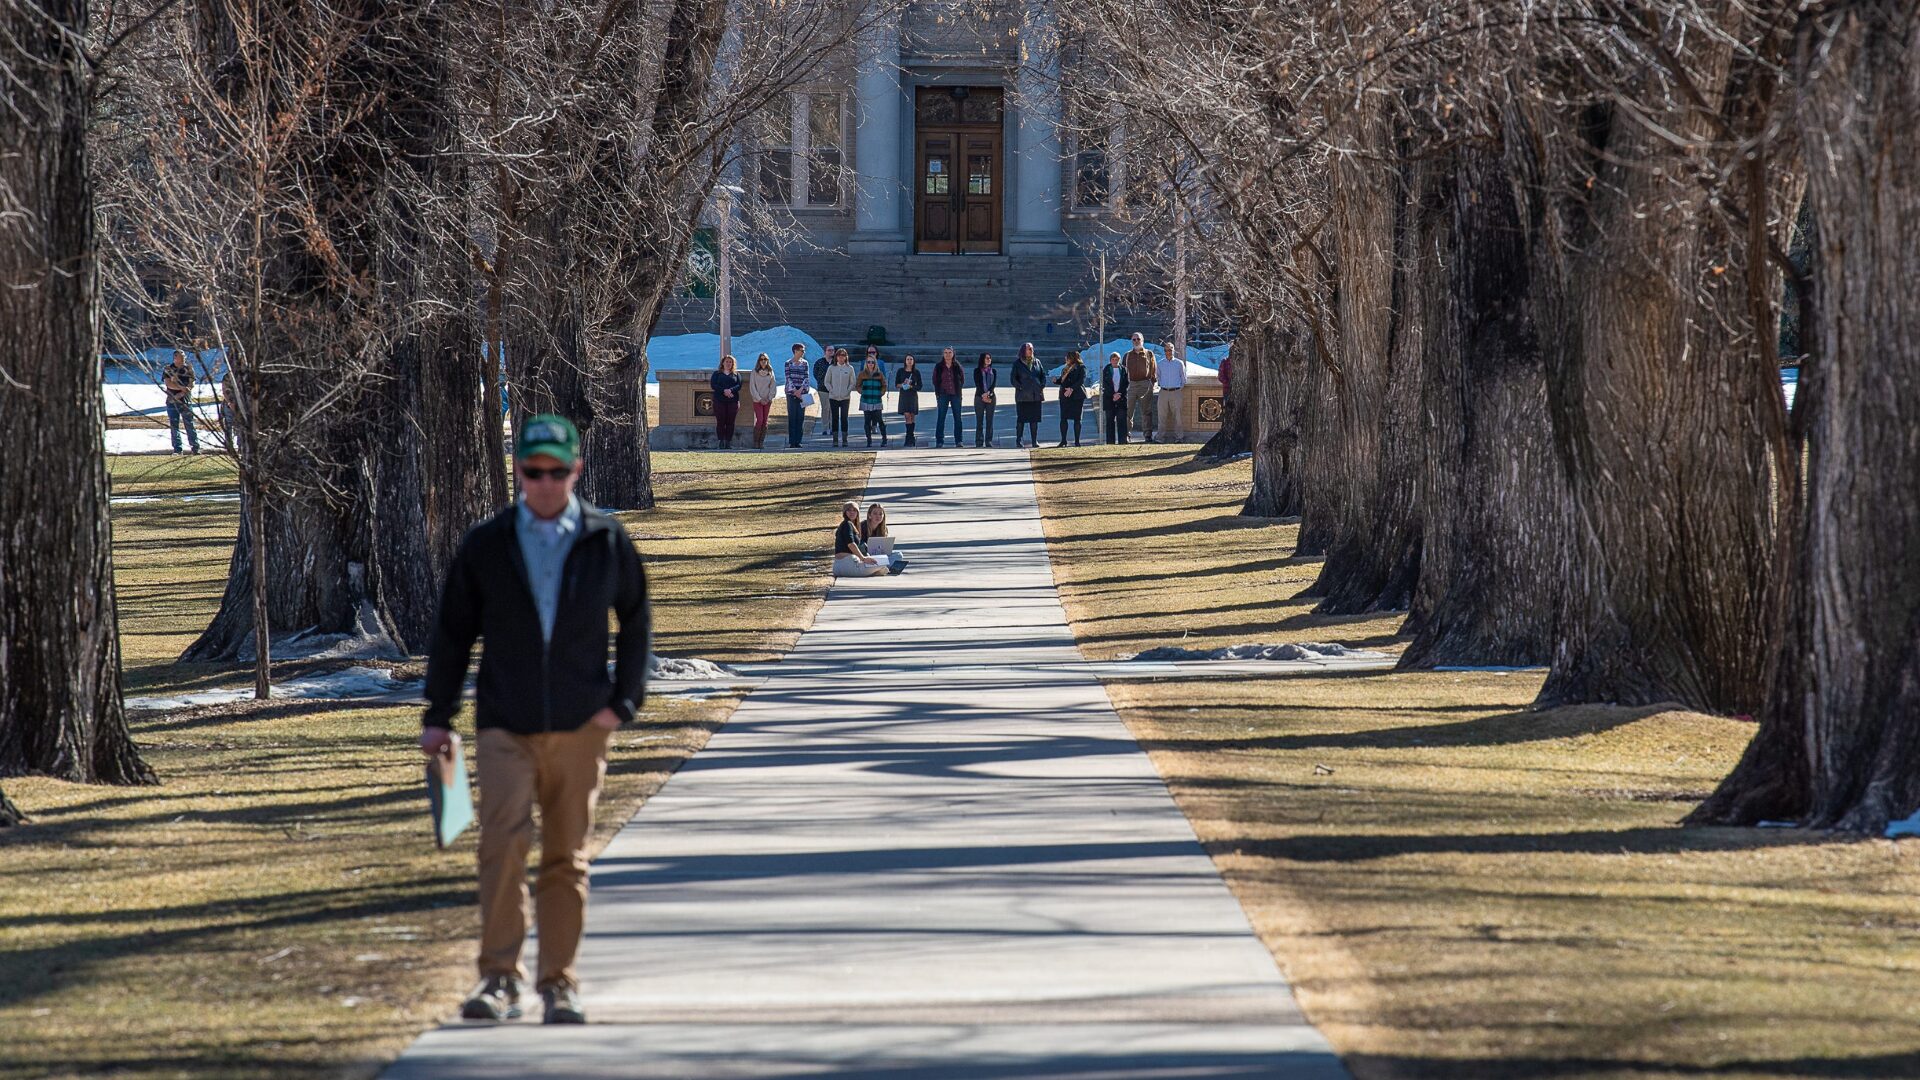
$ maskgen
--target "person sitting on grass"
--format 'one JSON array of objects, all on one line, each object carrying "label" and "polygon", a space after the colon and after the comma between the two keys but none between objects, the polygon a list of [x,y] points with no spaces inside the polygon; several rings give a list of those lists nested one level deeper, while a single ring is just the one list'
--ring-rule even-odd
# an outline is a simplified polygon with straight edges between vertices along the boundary
[{"label": "person sitting on grass", "polygon": [[888,568],[884,562],[869,555],[862,539],[860,509],[857,503],[850,501],[843,504],[842,515],[835,534],[833,569],[834,575],[848,577],[875,576],[888,573]]},{"label": "person sitting on grass", "polygon": [[907,561],[897,549],[890,548],[892,539],[886,523],[886,512],[880,503],[869,504],[866,516],[860,527],[861,538],[870,555],[872,554],[873,541],[877,538],[886,538],[889,550],[883,553],[887,562],[889,574],[901,574],[907,566]]}]

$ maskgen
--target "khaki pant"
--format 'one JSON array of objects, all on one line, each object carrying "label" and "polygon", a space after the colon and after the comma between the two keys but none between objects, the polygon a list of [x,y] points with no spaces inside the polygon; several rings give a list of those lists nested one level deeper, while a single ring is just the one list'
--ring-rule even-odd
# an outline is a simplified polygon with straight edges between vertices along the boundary
[{"label": "khaki pant", "polygon": [[589,723],[574,731],[521,735],[490,727],[477,733],[476,766],[480,794],[479,885],[482,927],[478,966],[482,979],[500,974],[526,978],[521,956],[528,925],[527,861],[533,834],[533,807],[539,804],[541,821],[541,857],[534,887],[539,937],[539,990],[557,986],[578,987],[573,968],[584,924],[588,871],[586,846],[605,769],[611,732]]},{"label": "khaki pant", "polygon": [[1181,412],[1184,388],[1162,388],[1158,392],[1157,421],[1156,428],[1163,438],[1175,438],[1185,429]]},{"label": "khaki pant", "polygon": [[1154,435],[1154,386],[1150,383],[1141,382],[1129,385],[1126,396],[1129,429],[1150,438]]}]

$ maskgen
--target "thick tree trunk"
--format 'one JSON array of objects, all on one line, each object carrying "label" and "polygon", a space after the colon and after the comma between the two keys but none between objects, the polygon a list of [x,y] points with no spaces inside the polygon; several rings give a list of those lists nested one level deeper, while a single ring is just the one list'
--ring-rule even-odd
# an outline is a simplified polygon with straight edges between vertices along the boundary
[{"label": "thick tree trunk", "polygon": [[1244,333],[1237,337],[1230,349],[1230,377],[1223,389],[1223,413],[1221,426],[1198,451],[1199,458],[1219,461],[1231,459],[1252,451],[1254,439],[1253,429],[1255,386],[1257,368],[1249,359],[1250,347],[1242,344],[1246,337]]},{"label": "thick tree trunk", "polygon": [[1301,384],[1307,364],[1298,326],[1275,326],[1263,324],[1252,327],[1236,342],[1236,375],[1252,405],[1252,485],[1241,514],[1254,517],[1287,517],[1301,514],[1301,495],[1298,471],[1301,412]]},{"label": "thick tree trunk", "polygon": [[580,489],[585,498],[598,507],[626,510],[650,509],[654,504],[646,409],[646,365],[643,346],[617,359],[595,365],[593,423],[583,434],[583,457],[589,466],[580,479]]},{"label": "thick tree trunk", "polygon": [[[1433,286],[1412,270],[1418,183],[1406,170],[1391,170],[1343,156],[1337,165],[1335,234],[1338,247],[1340,346],[1333,383],[1338,413],[1335,440],[1308,450],[1334,454],[1339,477],[1337,518],[1322,570],[1311,592],[1324,598],[1315,610],[1326,615],[1406,608],[1417,578],[1420,549],[1417,488],[1419,359],[1421,350],[1420,291]],[[1384,148],[1384,120],[1372,125]]]},{"label": "thick tree trunk", "polygon": [[5,796],[4,791],[0,791],[0,828],[8,827],[20,824],[28,820],[24,814]]},{"label": "thick tree trunk", "polygon": [[[0,70],[10,71],[8,130],[20,134],[0,157],[0,369],[10,384],[0,396],[0,648],[0,777],[33,773],[89,782],[148,783],[155,779],[132,743],[123,707],[103,430],[95,210],[86,146],[90,102],[82,50],[88,30],[84,0],[49,0],[37,5],[9,4],[0,13]],[[17,810],[0,798],[0,819],[18,817]]]},{"label": "thick tree trunk", "polygon": [[1796,120],[1809,168],[1809,201],[1817,224],[1814,357],[1804,368],[1795,406],[1796,422],[1809,413],[1806,497],[1793,511],[1797,610],[1787,622],[1767,708],[1754,743],[1721,788],[1693,815],[1696,821],[1748,823],[1763,817],[1797,818],[1811,825],[1872,832],[1920,807],[1920,558],[1920,436],[1920,309],[1912,301],[1911,284],[1920,268],[1920,131],[1920,16],[1906,0],[1869,0],[1807,15],[1798,33]]},{"label": "thick tree trunk", "polygon": [[[273,248],[265,290],[272,313],[259,344],[282,370],[252,379],[263,384],[256,470],[276,496],[263,510],[264,530],[244,523],[232,558],[230,582],[215,620],[182,659],[227,660],[255,652],[257,609],[245,585],[257,567],[264,574],[266,625],[286,632],[382,634],[403,652],[423,649],[432,621],[439,577],[464,527],[499,503],[505,486],[482,425],[496,415],[483,399],[484,356],[473,337],[473,303],[463,215],[437,209],[465,205],[458,172],[444,161],[451,121],[441,51],[444,8],[364,0],[352,24],[359,36],[327,73],[329,94],[355,121],[333,130],[295,167],[320,169],[311,206],[316,228],[286,229],[262,239]],[[272,33],[309,46],[311,35],[339,32],[287,10],[270,27]],[[350,373],[360,353],[371,353],[365,380],[322,408],[308,405]],[[236,86],[237,94],[275,74],[262,70]],[[265,558],[257,561],[253,538],[263,531]],[[204,59],[213,68],[231,64],[218,53]],[[310,430],[299,439],[288,434],[296,424]]]},{"label": "thick tree trunk", "polygon": [[[654,505],[647,413],[645,344],[659,318],[663,299],[677,277],[718,170],[719,155],[699,151],[699,136],[716,78],[716,60],[727,22],[727,0],[674,0],[668,18],[644,163],[635,179],[632,204],[641,210],[643,225],[628,241],[617,293],[609,306],[612,327],[633,332],[630,343],[591,367],[594,423],[584,434],[584,456],[589,466],[579,482],[587,498],[599,506],[643,510]],[[622,153],[601,171],[617,178],[630,166],[630,154]]]},{"label": "thick tree trunk", "polygon": [[[261,508],[266,524],[265,590],[267,626],[292,632],[347,633],[354,628],[364,594],[355,587],[350,571],[352,538],[342,514],[333,508],[300,500]],[[182,662],[226,661],[254,656],[254,510],[254,499],[243,491],[239,531],[229,563],[227,582],[220,606],[208,627],[181,655]]]},{"label": "thick tree trunk", "polygon": [[[1701,283],[1714,278],[1715,260],[1704,240],[1708,211],[1692,177],[1676,166],[1665,137],[1632,117],[1591,112],[1578,120],[1595,144],[1591,157],[1568,173],[1550,167],[1542,188],[1550,205],[1536,253],[1536,319],[1547,369],[1549,407],[1574,509],[1554,665],[1536,703],[1541,706],[1593,701],[1642,704],[1672,701],[1718,712],[1753,712],[1763,698],[1765,605],[1772,554],[1772,473],[1766,459],[1766,401],[1747,349],[1698,350],[1696,320],[1722,314],[1696,299]],[[1654,118],[1662,129],[1705,141],[1726,84],[1730,48],[1721,40],[1678,39],[1671,44],[1693,72],[1702,100],[1671,105]]]},{"label": "thick tree trunk", "polygon": [[1567,503],[1547,412],[1545,371],[1529,311],[1528,232],[1511,178],[1494,147],[1467,146],[1452,159],[1454,182],[1443,192],[1450,212],[1434,239],[1446,267],[1447,299],[1427,350],[1424,391],[1426,481],[1422,503],[1425,543],[1419,588],[1408,624],[1412,637],[1398,667],[1546,664],[1553,651],[1555,588],[1564,570]]}]

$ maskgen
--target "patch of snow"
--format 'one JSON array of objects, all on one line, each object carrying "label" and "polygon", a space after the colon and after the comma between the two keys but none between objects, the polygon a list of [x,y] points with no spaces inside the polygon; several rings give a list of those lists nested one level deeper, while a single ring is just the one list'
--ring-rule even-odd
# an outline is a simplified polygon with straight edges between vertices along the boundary
[{"label": "patch of snow", "polygon": [[[363,600],[353,632],[316,633],[312,628],[270,638],[270,650],[274,660],[297,659],[337,660],[342,659],[404,659],[405,655],[382,626],[370,601]],[[237,650],[236,659],[250,663],[255,657],[251,634]],[[354,589],[361,589],[361,564],[349,563],[349,573]]]},{"label": "patch of snow", "polygon": [[[646,342],[650,384],[657,382],[652,371],[712,370],[717,368],[720,354],[718,334],[695,333],[652,337]],[[777,373],[782,370],[794,343],[804,343],[809,364],[821,354],[822,346],[816,338],[790,325],[781,325],[765,329],[732,335],[731,347],[742,372],[751,370],[759,353],[767,352]]]},{"label": "patch of snow", "polygon": [[[110,454],[166,453],[172,450],[168,429],[162,426],[152,428],[108,429],[103,432],[105,451]],[[183,447],[185,442],[183,433]]]},{"label": "patch of snow", "polygon": [[[356,665],[340,671],[285,680],[272,686],[273,698],[317,699],[379,697],[398,695],[417,696],[422,683],[418,680],[395,679],[387,670]],[[133,697],[126,700],[125,707],[129,712],[152,712],[231,702],[253,698],[252,686],[215,688],[168,696]]]},{"label": "patch of snow", "polygon": [[1799,827],[1797,822],[1789,821],[1763,820],[1756,823],[1756,827],[1761,828],[1795,828]]},{"label": "patch of snow", "polygon": [[1887,838],[1892,839],[1909,836],[1920,836],[1920,811],[1916,811],[1912,816],[1902,820],[1889,823],[1884,834]]},{"label": "patch of snow", "polygon": [[[1217,375],[1219,366],[1229,353],[1230,343],[1205,348],[1189,347],[1186,358],[1187,373],[1189,377]],[[1124,356],[1133,346],[1129,337],[1116,339],[1087,348],[1083,354],[1090,369],[1106,366],[1109,353],[1118,352]],[[1159,343],[1148,341],[1145,346],[1154,356],[1156,361],[1164,358],[1164,352]]]},{"label": "patch of snow", "polygon": [[709,680],[730,680],[738,677],[736,673],[721,665],[699,658],[656,656],[651,657],[648,679],[686,681]]},{"label": "patch of snow", "polygon": [[1371,650],[1356,649],[1333,643],[1302,642],[1277,644],[1239,644],[1202,650],[1163,646],[1138,653],[1127,659],[1138,661],[1295,661],[1334,658],[1378,659],[1386,658],[1387,654]]}]

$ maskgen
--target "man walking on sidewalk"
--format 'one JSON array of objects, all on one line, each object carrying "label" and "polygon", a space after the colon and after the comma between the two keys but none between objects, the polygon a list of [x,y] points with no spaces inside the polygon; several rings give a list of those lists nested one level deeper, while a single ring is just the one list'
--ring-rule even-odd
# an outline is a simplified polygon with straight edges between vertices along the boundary
[{"label": "man walking on sidewalk", "polygon": [[1144,347],[1143,334],[1135,333],[1132,337],[1132,348],[1123,359],[1128,379],[1127,398],[1128,427],[1143,433],[1145,442],[1153,443],[1155,430],[1154,393],[1156,382],[1156,362],[1152,353]]},{"label": "man walking on sidewalk", "polygon": [[162,384],[173,453],[182,454],[181,430],[184,425],[187,442],[193,454],[200,454],[194,418],[191,409],[195,374],[188,362],[184,351],[175,349],[169,364],[162,371]]},{"label": "man walking on sidewalk", "polygon": [[[469,531],[448,571],[428,658],[421,749],[431,756],[447,751],[475,639],[484,639],[475,702],[479,808],[480,985],[462,1006],[466,1019],[499,1020],[520,1016],[526,973],[520,960],[527,929],[527,865],[536,803],[541,817],[541,856],[534,890],[539,936],[538,979],[546,1023],[585,1023],[574,967],[585,918],[588,866],[586,847],[613,730],[632,719],[643,698],[650,634],[643,566],[630,539],[618,521],[574,495],[581,441],[573,423],[556,415],[536,415],[522,425],[515,454],[521,499]],[[614,675],[607,672],[608,610],[618,616]]]}]

